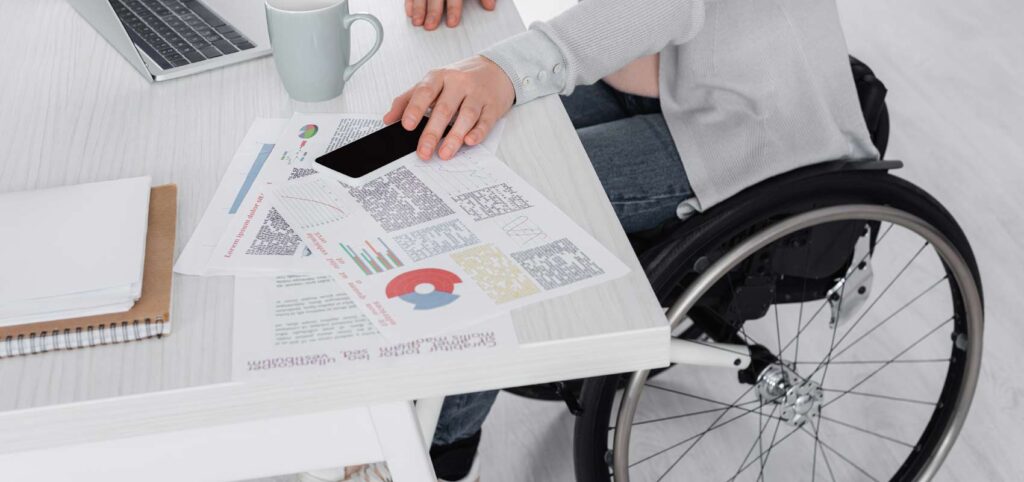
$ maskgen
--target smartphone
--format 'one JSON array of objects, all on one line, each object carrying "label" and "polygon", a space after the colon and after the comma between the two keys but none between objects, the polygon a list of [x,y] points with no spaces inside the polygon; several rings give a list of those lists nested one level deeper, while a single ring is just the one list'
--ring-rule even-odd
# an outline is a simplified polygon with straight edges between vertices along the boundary
[{"label": "smartphone", "polygon": [[[385,127],[319,157],[315,161],[320,171],[333,176],[351,186],[358,186],[385,170],[393,162],[415,151],[420,137],[426,125],[428,118],[424,118],[415,130],[408,131],[398,122]],[[450,125],[443,134],[447,135]]]}]

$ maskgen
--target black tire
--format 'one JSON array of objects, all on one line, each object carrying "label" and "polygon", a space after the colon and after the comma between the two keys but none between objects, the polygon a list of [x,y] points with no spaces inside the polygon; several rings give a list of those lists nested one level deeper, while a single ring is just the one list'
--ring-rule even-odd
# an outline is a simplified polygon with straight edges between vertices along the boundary
[{"label": "black tire", "polygon": [[[819,208],[855,204],[869,204],[889,206],[916,215],[944,235],[967,263],[980,291],[981,284],[976,261],[965,235],[950,214],[935,199],[913,184],[882,171],[838,171],[812,176],[783,176],[750,189],[680,226],[667,238],[644,252],[641,259],[653,288],[663,306],[671,306],[689,281],[686,274],[701,257],[733,245],[777,220]],[[611,456],[609,434],[614,421],[613,409],[617,391],[630,374],[621,374],[585,380],[581,393],[584,411],[575,423],[574,442],[575,472],[578,481],[606,481],[610,479]],[[923,454],[928,454],[951,414],[939,406],[920,440]],[[941,397],[955,395],[961,381],[962,366],[950,363]],[[920,469],[921,456],[911,456],[891,480],[911,480]],[[953,299],[958,299],[954,282]]]}]

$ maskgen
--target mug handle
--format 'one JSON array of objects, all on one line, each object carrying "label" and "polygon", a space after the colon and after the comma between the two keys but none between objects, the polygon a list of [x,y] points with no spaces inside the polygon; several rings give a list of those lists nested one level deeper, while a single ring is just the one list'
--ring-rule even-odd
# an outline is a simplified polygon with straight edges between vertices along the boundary
[{"label": "mug handle", "polygon": [[343,80],[347,82],[354,73],[359,68],[375,54],[381,45],[383,38],[383,29],[381,24],[377,18],[371,14],[361,13],[356,13],[345,16],[342,21],[343,26],[348,30],[355,21],[362,20],[368,22],[374,29],[376,33],[376,38],[374,44],[366,54],[357,62],[346,67],[343,73]]}]

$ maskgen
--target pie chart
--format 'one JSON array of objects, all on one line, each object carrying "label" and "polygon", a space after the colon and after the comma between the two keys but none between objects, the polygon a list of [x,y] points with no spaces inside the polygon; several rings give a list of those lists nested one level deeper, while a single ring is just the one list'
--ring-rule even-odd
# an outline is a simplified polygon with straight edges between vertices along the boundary
[{"label": "pie chart", "polygon": [[434,268],[425,268],[411,271],[401,274],[390,281],[385,289],[388,298],[398,298],[413,305],[415,310],[428,310],[443,307],[455,301],[460,296],[454,293],[455,285],[463,281],[455,274],[446,270]]},{"label": "pie chart", "polygon": [[317,134],[318,130],[318,126],[314,124],[310,124],[303,126],[300,130],[299,137],[303,139],[307,139],[311,138]]}]

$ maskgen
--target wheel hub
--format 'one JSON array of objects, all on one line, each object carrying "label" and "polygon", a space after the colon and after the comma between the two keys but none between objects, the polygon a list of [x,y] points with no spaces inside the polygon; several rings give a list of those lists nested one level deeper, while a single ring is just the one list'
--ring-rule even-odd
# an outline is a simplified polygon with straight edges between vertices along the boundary
[{"label": "wheel hub", "polygon": [[769,365],[759,376],[756,385],[757,392],[762,402],[766,404],[771,403],[782,406],[780,418],[791,425],[799,427],[809,420],[819,415],[823,398],[823,391],[818,383],[812,380],[805,380],[798,376],[790,366],[780,363]]}]

